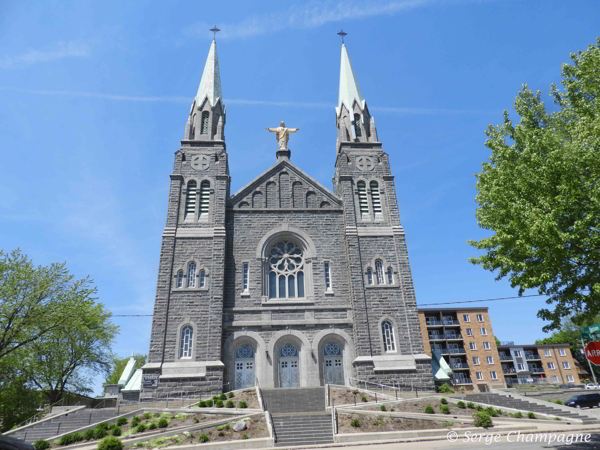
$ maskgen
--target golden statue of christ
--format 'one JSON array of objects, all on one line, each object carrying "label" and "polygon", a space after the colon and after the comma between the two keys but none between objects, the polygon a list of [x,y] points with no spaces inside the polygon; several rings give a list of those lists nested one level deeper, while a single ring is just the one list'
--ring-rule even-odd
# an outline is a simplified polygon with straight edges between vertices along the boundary
[{"label": "golden statue of christ", "polygon": [[287,146],[290,133],[294,133],[300,129],[298,128],[286,128],[284,122],[285,121],[281,121],[279,127],[273,128],[264,128],[269,131],[276,134],[276,140],[278,141],[280,150],[288,150]]}]

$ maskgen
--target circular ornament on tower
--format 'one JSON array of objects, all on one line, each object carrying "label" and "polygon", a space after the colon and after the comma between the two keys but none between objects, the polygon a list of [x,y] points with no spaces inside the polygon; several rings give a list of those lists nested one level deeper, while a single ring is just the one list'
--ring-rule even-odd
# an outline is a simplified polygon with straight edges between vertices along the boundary
[{"label": "circular ornament on tower", "polygon": [[191,166],[196,170],[205,170],[209,168],[210,164],[210,162],[208,156],[204,155],[196,155],[192,157]]},{"label": "circular ornament on tower", "polygon": [[356,159],[356,166],[362,171],[371,171],[374,169],[375,165],[372,158],[367,156],[358,156]]}]

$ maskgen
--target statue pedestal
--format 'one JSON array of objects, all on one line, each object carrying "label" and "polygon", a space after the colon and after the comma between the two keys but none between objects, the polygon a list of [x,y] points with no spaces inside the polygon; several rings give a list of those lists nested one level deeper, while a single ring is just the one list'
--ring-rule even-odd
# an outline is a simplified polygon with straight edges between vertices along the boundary
[{"label": "statue pedestal", "polygon": [[276,152],[277,162],[285,160],[285,161],[289,161],[291,158],[291,150],[289,149],[278,149]]}]

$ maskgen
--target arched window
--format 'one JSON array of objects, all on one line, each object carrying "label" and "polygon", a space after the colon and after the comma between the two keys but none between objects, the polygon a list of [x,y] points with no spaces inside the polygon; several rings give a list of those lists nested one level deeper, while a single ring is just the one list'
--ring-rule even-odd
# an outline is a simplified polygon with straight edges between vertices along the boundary
[{"label": "arched window", "polygon": [[354,122],[355,134],[357,138],[362,136],[360,123],[361,119],[361,118],[360,114],[354,114]]},{"label": "arched window", "polygon": [[368,208],[368,204],[366,188],[366,183],[363,181],[358,181],[357,184],[358,195],[359,205],[360,212],[362,217],[367,217],[369,212]]},{"label": "arched window", "polygon": [[393,285],[394,283],[393,271],[392,267],[388,267],[387,272],[387,281],[389,285]]},{"label": "arched window", "polygon": [[178,288],[182,288],[183,286],[184,274],[182,270],[181,270],[177,273],[176,282],[176,287]]},{"label": "arched window", "polygon": [[209,126],[209,112],[205,110],[202,114],[201,123],[201,134],[208,134]]},{"label": "arched window", "polygon": [[382,213],[380,194],[377,181],[371,181],[370,185],[372,205],[373,212],[375,216],[381,215]]},{"label": "arched window", "polygon": [[302,248],[295,243],[287,240],[276,243],[270,250],[268,256],[269,260],[268,265],[268,294],[269,298],[302,298],[305,296],[304,289],[304,258]]},{"label": "arched window", "polygon": [[196,287],[196,264],[194,263],[190,263],[188,267],[188,287],[192,288]]},{"label": "arched window", "polygon": [[373,272],[371,268],[368,268],[367,273],[367,277],[368,285],[373,285]]},{"label": "arched window", "polygon": [[187,325],[182,327],[181,331],[180,340],[180,358],[183,359],[192,358],[193,338],[193,329],[191,325]]},{"label": "arched window", "polygon": [[377,284],[381,285],[385,284],[385,281],[383,271],[383,265],[381,260],[377,260],[375,263],[376,276]]},{"label": "arched window", "polygon": [[207,217],[209,212],[210,190],[210,181],[204,180],[201,184],[200,190],[199,209],[199,213],[200,217]]},{"label": "arched window", "polygon": [[396,352],[395,342],[395,338],[394,333],[393,326],[391,322],[386,320],[381,323],[383,339],[384,349],[385,352]]},{"label": "arched window", "polygon": [[197,192],[197,186],[196,181],[192,180],[188,182],[187,189],[187,194],[185,204],[185,218],[194,218]]},{"label": "arched window", "polygon": [[205,270],[201,269],[199,273],[199,286],[200,288],[204,288],[205,286]]}]

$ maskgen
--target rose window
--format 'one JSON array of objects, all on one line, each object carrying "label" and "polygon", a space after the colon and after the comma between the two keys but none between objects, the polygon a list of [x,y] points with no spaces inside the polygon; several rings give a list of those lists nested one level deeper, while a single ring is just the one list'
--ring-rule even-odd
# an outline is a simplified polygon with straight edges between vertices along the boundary
[{"label": "rose window", "polygon": [[274,245],[269,252],[268,257],[269,298],[287,298],[304,297],[304,262],[303,251],[295,242],[283,241]]},{"label": "rose window", "polygon": [[328,342],[324,347],[324,355],[327,356],[337,356],[341,354],[341,349],[339,345],[333,342]]}]

